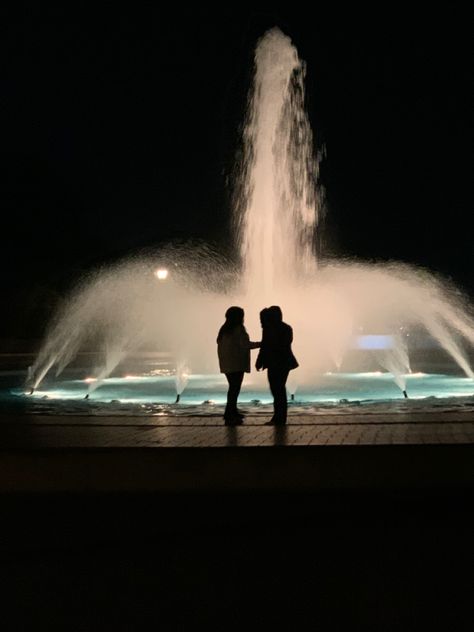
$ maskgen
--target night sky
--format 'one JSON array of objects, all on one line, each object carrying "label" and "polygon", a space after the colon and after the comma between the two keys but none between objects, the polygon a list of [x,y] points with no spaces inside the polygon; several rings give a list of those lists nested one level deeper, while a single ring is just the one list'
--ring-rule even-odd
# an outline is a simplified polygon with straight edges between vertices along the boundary
[{"label": "night sky", "polygon": [[324,145],[327,153],[320,175],[328,196],[323,255],[376,260],[394,259],[422,265],[451,278],[462,289],[474,296],[472,232],[469,227],[472,210],[471,170],[472,122],[471,39],[466,12],[450,8],[417,15],[388,7],[378,13],[331,16],[325,11],[254,12],[250,10],[181,10],[172,15],[150,5],[117,9],[112,2],[94,8],[36,9],[2,12],[0,91],[2,244],[0,249],[3,304],[0,339],[38,337],[49,312],[75,279],[89,269],[136,251],[173,240],[202,239],[225,251],[230,248],[230,184],[252,70],[254,46],[259,36],[275,24],[291,37],[307,67],[307,106],[318,149]]}]

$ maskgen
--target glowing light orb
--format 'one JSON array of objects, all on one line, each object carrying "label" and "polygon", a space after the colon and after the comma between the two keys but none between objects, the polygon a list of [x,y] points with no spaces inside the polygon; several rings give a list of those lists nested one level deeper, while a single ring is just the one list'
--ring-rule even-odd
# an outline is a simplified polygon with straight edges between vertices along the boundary
[{"label": "glowing light orb", "polygon": [[160,280],[166,280],[168,276],[168,270],[163,268],[162,268],[155,270],[155,276]]}]

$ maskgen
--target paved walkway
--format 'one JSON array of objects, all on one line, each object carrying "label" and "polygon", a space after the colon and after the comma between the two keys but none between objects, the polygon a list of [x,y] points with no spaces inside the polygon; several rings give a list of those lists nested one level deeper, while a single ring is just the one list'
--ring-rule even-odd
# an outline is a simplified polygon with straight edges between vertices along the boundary
[{"label": "paved walkway", "polygon": [[286,427],[265,427],[268,415],[248,416],[243,425],[236,427],[225,427],[221,418],[214,416],[175,417],[161,416],[148,417],[100,416],[46,416],[34,415],[0,416],[0,449],[6,450],[10,449],[99,448],[174,448],[233,447],[379,445],[474,444],[474,414],[457,412],[421,413],[406,414],[299,415],[290,418]]},{"label": "paved walkway", "polygon": [[474,421],[472,413],[441,412],[435,413],[372,415],[307,415],[290,417],[288,426],[281,428],[264,426],[268,416],[249,416],[241,427],[225,427],[220,417],[118,417],[9,415],[0,416],[0,492],[126,492],[147,491],[159,492],[296,491],[363,489],[447,489],[474,488]]}]

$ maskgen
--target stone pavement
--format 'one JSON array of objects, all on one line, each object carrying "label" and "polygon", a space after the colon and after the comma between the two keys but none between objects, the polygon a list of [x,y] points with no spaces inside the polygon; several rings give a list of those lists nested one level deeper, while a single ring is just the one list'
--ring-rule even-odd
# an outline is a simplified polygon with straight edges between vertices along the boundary
[{"label": "stone pavement", "polygon": [[0,481],[0,491],[154,491],[283,490],[340,489],[390,487],[472,487],[474,483],[474,421],[472,412],[422,412],[407,414],[359,414],[297,415],[290,417],[287,427],[266,427],[267,414],[247,417],[243,426],[228,428],[219,416],[171,417],[164,416],[138,417],[7,415],[0,416],[0,465],[4,474]]},{"label": "stone pavement", "polygon": [[220,416],[161,416],[139,417],[114,416],[38,415],[0,415],[0,449],[113,448],[189,448],[234,447],[379,445],[474,444],[474,413],[450,412],[419,413],[298,415],[290,417],[286,427],[271,427],[264,425],[269,415],[249,415],[239,427],[225,427]]}]

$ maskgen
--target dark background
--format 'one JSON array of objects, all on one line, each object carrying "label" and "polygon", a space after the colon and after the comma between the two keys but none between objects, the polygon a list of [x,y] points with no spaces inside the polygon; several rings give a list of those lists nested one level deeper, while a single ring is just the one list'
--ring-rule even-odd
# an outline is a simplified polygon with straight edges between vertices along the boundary
[{"label": "dark background", "polygon": [[[306,10],[259,12],[243,9],[186,10],[180,3],[175,12],[130,2],[124,9],[112,3],[81,6],[0,10],[0,134],[1,284],[0,337],[3,347],[17,338],[35,344],[55,303],[84,271],[136,251],[172,240],[205,239],[224,251],[231,247],[229,187],[250,80],[255,42],[268,28],[278,24],[292,39],[307,64],[307,108],[318,146],[328,149],[321,176],[327,192],[328,212],[324,228],[324,255],[380,260],[395,259],[423,265],[446,276],[474,296],[471,218],[471,30],[467,12],[449,7],[416,14],[396,4],[363,12],[335,6],[332,13],[317,4]],[[0,519],[4,603],[2,622],[12,613],[13,629],[35,629],[45,620],[49,629],[107,629],[149,629],[146,619],[162,625],[167,615],[174,618],[176,630],[216,624],[216,629],[245,629],[249,621],[284,625],[288,629],[314,629],[314,616],[323,630],[406,630],[427,628],[461,629],[465,611],[472,535],[472,489],[452,495],[451,489],[383,499],[374,494],[327,497],[323,495],[262,498],[257,495],[175,498],[27,497],[2,498]]]},{"label": "dark background", "polygon": [[425,266],[448,277],[469,294],[474,294],[472,236],[469,228],[472,204],[470,147],[472,143],[471,56],[467,11],[446,7],[419,14],[393,6],[365,14],[346,10],[276,11],[177,9],[175,13],[146,5],[121,8],[109,2],[87,9],[78,4],[59,9],[40,7],[2,11],[0,91],[0,202],[2,225],[0,249],[2,308],[0,339],[34,339],[40,336],[49,313],[75,280],[86,270],[139,250],[173,240],[202,239],[224,251],[231,248],[230,219],[231,180],[250,80],[256,39],[276,24],[292,38],[307,66],[307,108],[318,148],[327,147],[320,179],[327,192],[327,214],[323,229],[324,255],[380,260],[395,259]]}]

